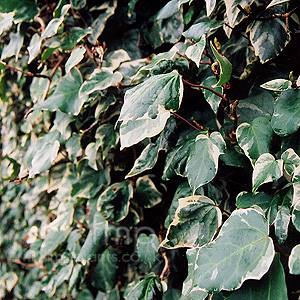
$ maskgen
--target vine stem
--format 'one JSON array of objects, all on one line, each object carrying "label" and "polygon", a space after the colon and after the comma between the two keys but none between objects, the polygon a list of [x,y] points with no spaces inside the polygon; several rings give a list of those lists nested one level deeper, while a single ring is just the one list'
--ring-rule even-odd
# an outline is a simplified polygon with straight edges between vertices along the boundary
[{"label": "vine stem", "polygon": [[170,112],[173,114],[177,117],[179,118],[188,124],[195,129],[200,132],[205,130],[205,128],[201,126],[202,127],[198,128],[191,123],[187,120],[175,112]]},{"label": "vine stem", "polygon": [[35,74],[31,72],[27,72],[15,67],[8,64],[2,61],[0,61],[0,63],[4,65],[4,66],[21,73],[26,75],[27,76],[32,77],[45,78],[49,80],[50,80],[49,76],[40,74]]},{"label": "vine stem", "polygon": [[227,98],[223,95],[217,92],[211,88],[208,87],[203,85],[193,84],[189,82],[182,78],[182,80],[184,83],[193,87],[202,88],[200,89],[205,89],[213,93],[221,98],[226,102],[228,102]]}]

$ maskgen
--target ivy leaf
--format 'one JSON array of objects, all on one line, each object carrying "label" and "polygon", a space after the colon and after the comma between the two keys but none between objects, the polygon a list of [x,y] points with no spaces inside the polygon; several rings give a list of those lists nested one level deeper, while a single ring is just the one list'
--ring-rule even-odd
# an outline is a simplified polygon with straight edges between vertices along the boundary
[{"label": "ivy leaf", "polygon": [[247,17],[248,16],[245,16],[244,12],[239,9],[238,5],[239,5],[243,8],[248,7],[252,4],[253,0],[225,0],[226,12],[226,13],[228,20],[228,24],[232,27],[234,27],[240,23],[243,19]]},{"label": "ivy leaf", "polygon": [[147,137],[152,137],[158,134],[163,130],[170,115],[170,111],[175,111],[179,109],[181,103],[183,91],[183,84],[180,76],[177,71],[172,71],[171,73],[153,76],[149,79],[135,87],[129,90],[125,93],[124,102],[118,121],[121,121],[120,132],[121,149],[125,148],[137,143]]},{"label": "ivy leaf", "polygon": [[179,205],[176,211],[174,220],[169,226],[165,240],[161,244],[161,246],[167,248],[190,247],[199,247],[211,241],[222,221],[222,216],[221,211],[217,208],[212,200],[204,196],[192,196],[185,198],[179,199]]},{"label": "ivy leaf", "polygon": [[100,212],[103,218],[103,219],[107,220],[111,222],[118,222],[124,219],[127,215],[129,211],[129,201],[133,196],[133,189],[129,181],[123,181],[109,186],[100,196],[97,203],[97,208]]},{"label": "ivy leaf", "polygon": [[248,280],[243,284],[241,288],[231,293],[226,299],[227,300],[253,299],[277,299],[288,300],[286,283],[285,282],[285,275],[283,267],[280,261],[280,255],[277,253],[274,258],[274,260],[267,274],[259,281],[255,280]]},{"label": "ivy leaf", "polygon": [[283,159],[284,172],[285,170],[287,176],[291,177],[297,168],[300,164],[300,158],[295,151],[291,148],[288,148],[281,156],[282,161]]},{"label": "ivy leaf", "polygon": [[156,19],[167,19],[174,15],[175,14],[180,10],[181,5],[191,0],[171,0],[159,11],[156,17]]},{"label": "ivy leaf", "polygon": [[210,16],[214,9],[216,4],[216,0],[205,0],[206,4],[206,12],[207,16]]},{"label": "ivy leaf", "polygon": [[13,19],[14,13],[11,12],[7,13],[2,13],[2,11],[1,9],[0,16],[0,34],[1,36],[3,32],[7,30],[11,27],[13,23]]},{"label": "ivy leaf", "polygon": [[205,48],[206,43],[206,39],[205,35],[203,35],[200,40],[200,41],[188,47],[185,53],[186,56],[196,63],[197,67],[199,68],[202,55]]},{"label": "ivy leaf", "polygon": [[116,285],[118,279],[117,274],[119,267],[117,263],[118,260],[119,250],[115,249],[111,247],[109,247],[103,251],[98,262],[91,278],[92,284],[97,289],[107,293],[111,291]]},{"label": "ivy leaf", "polygon": [[271,120],[271,125],[276,134],[282,136],[286,136],[291,134],[297,131],[300,125],[300,90],[289,89],[284,91],[280,94],[278,99],[275,103],[275,108],[274,113]]},{"label": "ivy leaf", "polygon": [[288,89],[290,86],[290,81],[285,79],[275,79],[270,81],[269,81],[261,85],[262,88],[272,91],[277,92],[281,92]]},{"label": "ivy leaf", "polygon": [[292,222],[296,229],[300,232],[300,201],[299,201],[294,205],[292,213]]},{"label": "ivy leaf", "polygon": [[86,0],[71,0],[71,5],[73,9],[78,9],[76,10],[84,8],[86,5]]},{"label": "ivy leaf", "polygon": [[156,259],[159,246],[159,242],[158,238],[156,234],[150,234],[148,237],[146,234],[142,233],[143,234],[140,234],[137,240],[137,246],[136,244],[137,249],[137,253],[139,257],[143,262],[147,264],[150,269],[152,265],[153,265]]},{"label": "ivy leaf", "polygon": [[296,275],[300,275],[300,243],[293,248],[289,257],[288,265],[290,274]]},{"label": "ivy leaf", "polygon": [[54,111],[59,110],[64,113],[69,114],[78,115],[84,102],[88,99],[87,95],[80,95],[79,90],[82,84],[82,78],[81,74],[77,68],[73,68],[69,73],[62,77],[57,86],[54,92],[51,96],[47,98],[45,102],[34,108],[34,110],[45,110]]},{"label": "ivy leaf", "polygon": [[253,183],[253,193],[257,190],[259,186],[265,183],[275,181],[279,179],[283,174],[283,160],[281,159],[275,160],[275,158],[269,153],[263,153],[257,160],[254,167],[252,179]]},{"label": "ivy leaf", "polygon": [[[221,100],[221,98],[212,92],[206,89],[203,89],[202,91],[204,95],[205,99],[209,104],[214,112],[216,113],[220,104]],[[216,87],[217,83],[215,76],[208,76],[202,83],[202,85],[207,86],[214,86],[213,90],[214,90],[219,93],[222,94],[222,88],[220,87]]]},{"label": "ivy leaf", "polygon": [[14,55],[15,57],[15,61],[18,61],[18,57],[21,49],[23,45],[24,36],[22,35],[20,31],[20,27],[18,25],[18,31],[15,33],[11,33],[10,36],[10,40],[9,44],[4,46],[2,52],[1,56],[1,60],[3,60]]},{"label": "ivy leaf", "polygon": [[70,230],[66,230],[68,231],[52,231],[47,234],[44,240],[41,245],[40,254],[40,258],[43,258],[47,256],[47,255],[51,255],[54,250],[62,243],[65,241],[68,236],[70,232]]},{"label": "ivy leaf", "polygon": [[244,123],[238,126],[236,133],[237,139],[239,145],[243,150],[245,154],[250,160],[253,165],[258,158],[260,156],[264,153],[268,153],[270,144],[272,137],[273,132],[269,122],[266,118],[260,117],[254,119],[251,126],[249,123]]},{"label": "ivy leaf", "polygon": [[72,52],[66,63],[65,68],[66,73],[69,73],[71,69],[75,66],[84,58],[84,53],[85,55],[86,49],[83,47],[79,47],[72,51]]},{"label": "ivy leaf", "polygon": [[15,24],[22,22],[28,22],[32,20],[38,15],[39,11],[39,9],[35,0],[12,0],[8,1],[0,1],[0,11],[3,13],[8,13],[12,12],[13,14],[13,19]]},{"label": "ivy leaf", "polygon": [[160,299],[162,296],[163,292],[161,283],[157,275],[151,273],[147,277],[140,281],[135,281],[129,284],[126,289],[124,294],[124,298],[127,300],[134,300],[155,299]]},{"label": "ivy leaf", "polygon": [[207,34],[212,31],[215,30],[223,25],[223,22],[221,21],[212,20],[207,18],[203,18],[197,23],[192,25],[189,29],[184,32],[183,31],[183,36],[184,36],[189,39],[196,41],[197,41],[205,34]]},{"label": "ivy leaf", "polygon": [[91,26],[92,30],[91,34],[88,36],[88,40],[91,44],[95,45],[97,42],[97,40],[102,33],[105,27],[107,21],[114,13],[117,6],[117,1],[115,0],[113,1],[107,1],[103,3],[103,4],[96,8],[96,10],[104,11],[103,13],[99,14],[99,16],[95,20]]},{"label": "ivy leaf", "polygon": [[80,89],[80,96],[85,96],[90,94],[95,91],[107,89],[109,87],[118,83],[122,80],[122,74],[118,72],[113,73],[110,69],[106,68],[102,68],[100,71],[100,69],[96,69],[91,75],[89,79],[85,81]]},{"label": "ivy leaf", "polygon": [[232,71],[232,65],[227,58],[219,53],[215,48],[212,42],[212,40],[210,43],[212,51],[215,57],[219,63],[220,65],[220,75],[219,80],[216,85],[212,86],[213,88],[216,87],[221,86],[225,84],[230,80]]},{"label": "ivy leaf", "polygon": [[255,55],[259,57],[262,63],[264,63],[278,56],[280,52],[284,49],[290,40],[290,34],[287,33],[286,29],[286,25],[283,21],[278,18],[274,18],[267,20],[259,21],[255,21],[249,29],[250,35],[250,39],[255,51]]},{"label": "ivy leaf", "polygon": [[77,257],[76,260],[77,263],[81,263],[82,265],[86,265],[88,260],[95,258],[95,255],[102,251],[105,248],[107,240],[108,230],[108,225],[107,221],[104,220],[99,212],[95,212],[91,228]]},{"label": "ivy leaf", "polygon": [[217,238],[213,241],[202,247],[198,250],[197,257],[195,262],[194,279],[195,284],[200,288],[210,292],[217,292],[223,290],[234,290],[239,288],[245,280],[252,279],[260,279],[268,270],[273,260],[275,253],[272,239],[268,237],[269,231],[269,225],[262,213],[254,209],[251,208],[235,210],[225,222],[222,227]]},{"label": "ivy leaf", "polygon": [[215,176],[217,172],[218,168],[218,161],[219,155],[224,153],[225,147],[225,142],[223,138],[219,132],[213,132],[210,137],[206,136],[208,135],[200,134],[196,137],[195,142],[190,151],[186,166],[186,172],[189,183],[194,193],[195,193],[196,189],[206,184],[212,180]]},{"label": "ivy leaf", "polygon": [[139,177],[136,183],[136,187],[133,194],[134,200],[137,203],[138,207],[150,208],[156,205],[162,201],[162,194],[158,191],[150,177],[146,175],[147,176]]},{"label": "ivy leaf", "polygon": [[122,63],[128,61],[132,60],[131,59],[127,52],[123,49],[118,49],[120,50],[111,51],[113,52],[108,53],[105,59],[104,65],[103,66],[112,70],[113,71],[117,69],[120,65]]},{"label": "ivy leaf", "polygon": [[[179,300],[188,300],[190,295],[194,289],[199,289],[198,285],[197,287],[196,279],[194,275],[195,271],[195,262],[197,258],[198,253],[198,249],[196,248],[192,248],[187,250],[186,255],[188,262],[188,275],[183,284],[182,292],[182,296]],[[207,292],[202,290],[203,291],[197,293],[199,298],[194,299],[201,300],[205,300],[208,294]]]}]

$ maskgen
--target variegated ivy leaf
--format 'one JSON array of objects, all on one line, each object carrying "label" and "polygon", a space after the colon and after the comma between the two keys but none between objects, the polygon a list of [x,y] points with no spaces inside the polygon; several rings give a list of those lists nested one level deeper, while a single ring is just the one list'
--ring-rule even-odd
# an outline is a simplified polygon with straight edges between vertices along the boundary
[{"label": "variegated ivy leaf", "polygon": [[143,234],[140,234],[137,240],[137,246],[136,244],[137,249],[137,253],[140,259],[150,267],[153,265],[156,259],[158,252],[159,245],[159,241],[157,235],[155,234],[150,234],[148,237],[146,234],[142,233]]},{"label": "variegated ivy leaf", "polygon": [[253,183],[253,193],[257,190],[259,186],[265,183],[275,181],[279,179],[283,174],[283,160],[281,159],[275,160],[274,156],[269,153],[263,153],[257,160],[254,167],[252,179]]},{"label": "variegated ivy leaf", "polygon": [[293,206],[292,215],[292,222],[296,229],[300,232],[300,202],[298,198],[298,202]]},{"label": "variegated ivy leaf", "polygon": [[202,55],[205,48],[206,42],[206,38],[203,34],[199,42],[195,43],[195,44],[188,47],[185,53],[186,56],[196,63],[197,67],[199,68]]},{"label": "variegated ivy leaf", "polygon": [[267,9],[273,6],[281,4],[287,2],[291,1],[289,0],[272,0],[271,2],[267,7]]},{"label": "variegated ivy leaf", "polygon": [[203,246],[197,250],[197,254],[194,265],[193,285],[208,292],[217,292],[223,290],[231,291],[240,288],[244,281],[251,279],[260,279],[269,269],[275,254],[274,246],[272,240],[269,236],[269,224],[261,212],[252,208],[244,209],[235,210],[225,222],[222,227],[217,238],[213,241]]},{"label": "variegated ivy leaf", "polygon": [[[221,100],[221,98],[214,93],[209,90],[205,89],[202,89],[205,99],[209,104],[214,112],[216,113],[220,104]],[[206,78],[201,84],[205,86],[216,86],[217,82],[215,76],[210,76]],[[221,94],[222,94],[222,88],[220,87],[215,87],[212,89]]]},{"label": "variegated ivy leaf", "polygon": [[249,29],[250,35],[250,39],[255,51],[255,55],[259,57],[262,63],[264,63],[274,58],[279,55],[282,50],[286,47],[291,38],[289,33],[287,33],[286,26],[285,22],[284,22],[278,18],[260,21],[259,20],[255,21]]},{"label": "variegated ivy leaf", "polygon": [[300,164],[300,158],[295,151],[291,148],[288,148],[281,156],[282,161],[283,159],[284,165],[284,174],[286,178],[290,181],[291,181],[291,178],[295,170]]},{"label": "variegated ivy leaf", "polygon": [[299,166],[294,170],[294,174],[292,178],[293,188],[293,199],[292,204],[293,206],[297,204],[296,203],[300,202],[300,166]]},{"label": "variegated ivy leaf", "polygon": [[67,73],[75,66],[84,58],[84,53],[85,55],[86,49],[83,47],[79,47],[72,51],[72,52],[66,63],[65,68],[66,73]]},{"label": "variegated ivy leaf", "polygon": [[84,96],[88,95],[97,90],[103,90],[108,88],[109,87],[118,83],[122,80],[122,74],[118,72],[113,73],[111,69],[107,68],[103,68],[100,70],[101,69],[96,69],[91,75],[89,79],[84,82],[80,89],[80,96]]},{"label": "variegated ivy leaf", "polygon": [[212,40],[210,43],[212,51],[215,57],[219,63],[220,65],[220,73],[219,80],[216,85],[212,86],[215,87],[221,86],[225,84],[230,80],[232,71],[232,65],[227,58],[219,53],[215,48],[212,42]]},{"label": "variegated ivy leaf", "polygon": [[278,99],[275,103],[275,109],[271,121],[271,125],[276,134],[282,136],[286,136],[291,134],[295,132],[299,129],[300,123],[300,90],[289,89],[284,91],[280,94]]},{"label": "variegated ivy leaf", "polygon": [[206,8],[207,16],[210,16],[214,9],[216,4],[216,0],[205,0],[206,4]]},{"label": "variegated ivy leaf", "polygon": [[201,246],[211,241],[222,221],[222,213],[212,200],[207,197],[194,195],[186,198],[179,199],[179,205],[176,211],[174,220],[169,226],[165,240],[161,244],[161,246],[167,248],[190,247],[196,247]]},{"label": "variegated ivy leaf", "polygon": [[45,102],[42,103],[34,108],[36,110],[45,110],[54,111],[59,110],[62,112],[67,114],[78,115],[84,103],[89,97],[86,95],[80,95],[79,91],[81,87],[82,83],[82,76],[79,70],[75,66],[70,72],[61,78],[54,92],[51,96],[47,98]]},{"label": "variegated ivy leaf", "polygon": [[129,211],[129,201],[133,196],[133,190],[132,186],[129,181],[123,181],[109,186],[100,196],[98,200],[97,207],[101,214],[103,219],[107,220],[111,222],[118,222],[124,219],[127,215]]},{"label": "variegated ivy leaf", "polygon": [[120,65],[121,63],[126,61],[130,61],[131,59],[127,52],[123,49],[118,49],[107,54],[106,58],[105,56],[105,61],[103,62],[103,66],[112,70],[113,71],[117,69]]},{"label": "variegated ivy leaf", "polygon": [[240,125],[237,129],[236,133],[237,139],[239,145],[243,150],[246,155],[250,160],[253,165],[260,155],[264,153],[268,153],[270,144],[272,137],[273,132],[270,123],[265,117],[260,117],[253,120],[252,125],[248,123],[244,123]]},{"label": "variegated ivy leaf", "polygon": [[296,275],[300,275],[300,244],[297,244],[292,250],[289,259],[288,263],[289,269],[290,274]]},{"label": "variegated ivy leaf", "polygon": [[118,121],[121,121],[120,132],[121,149],[128,147],[139,142],[147,137],[152,137],[160,133],[164,128],[168,119],[171,115],[171,111],[175,111],[179,109],[181,103],[183,92],[183,84],[180,76],[176,70],[169,73],[153,76],[141,84],[129,90],[125,93],[124,102]]},{"label": "variegated ivy leaf", "polygon": [[156,19],[165,19],[169,18],[175,14],[180,10],[181,5],[191,0],[171,0],[159,11],[156,17]]},{"label": "variegated ivy leaf", "polygon": [[9,29],[12,26],[14,18],[14,13],[12,12],[8,12],[10,13],[0,13],[0,35],[5,31]]},{"label": "variegated ivy leaf", "polygon": [[270,81],[269,81],[261,85],[261,87],[268,90],[277,92],[281,92],[289,88],[290,84],[290,81],[285,79],[275,79]]},{"label": "variegated ivy leaf", "polygon": [[155,274],[151,273],[150,274],[140,281],[140,280],[133,281],[133,282],[129,284],[125,290],[124,294],[124,298],[127,300],[133,300],[154,299],[160,299],[162,298],[163,290],[162,285],[159,279]]},{"label": "variegated ivy leaf", "polygon": [[186,172],[189,184],[195,194],[196,189],[206,184],[212,180],[215,176],[217,172],[218,168],[218,163],[219,155],[223,154],[226,146],[223,138],[219,132],[213,132],[209,137],[203,134],[199,134],[196,138],[194,144],[191,149],[189,155],[186,166]]}]

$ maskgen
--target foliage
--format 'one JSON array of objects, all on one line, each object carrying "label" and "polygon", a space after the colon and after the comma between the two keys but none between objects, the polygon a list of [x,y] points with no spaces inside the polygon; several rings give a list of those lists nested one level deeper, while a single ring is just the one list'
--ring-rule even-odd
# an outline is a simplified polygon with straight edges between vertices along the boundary
[{"label": "foliage", "polygon": [[259,0],[180,0],[162,1],[130,0],[98,2],[91,0],[0,0],[0,102],[1,141],[0,222],[0,299],[78,299],[115,300],[160,299],[164,300],[219,299],[298,299],[300,266],[300,73],[299,47],[300,11],[297,1]]}]

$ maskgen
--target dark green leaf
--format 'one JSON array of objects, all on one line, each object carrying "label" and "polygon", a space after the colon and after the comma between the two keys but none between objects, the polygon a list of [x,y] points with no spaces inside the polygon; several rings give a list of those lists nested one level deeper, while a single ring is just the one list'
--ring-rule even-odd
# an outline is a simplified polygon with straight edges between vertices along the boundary
[{"label": "dark green leaf", "polygon": [[137,246],[137,253],[141,261],[145,263],[151,268],[155,261],[158,253],[159,243],[158,237],[154,234],[150,234],[149,236],[145,235],[147,234],[141,233],[138,238],[136,248]]},{"label": "dark green leaf", "polygon": [[222,216],[221,211],[217,208],[212,200],[204,196],[193,196],[179,199],[179,205],[176,211],[174,220],[173,220],[168,229],[166,237],[161,246],[166,248],[189,247],[199,247],[211,241],[222,221]]}]

